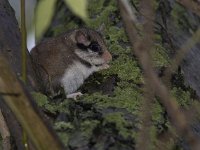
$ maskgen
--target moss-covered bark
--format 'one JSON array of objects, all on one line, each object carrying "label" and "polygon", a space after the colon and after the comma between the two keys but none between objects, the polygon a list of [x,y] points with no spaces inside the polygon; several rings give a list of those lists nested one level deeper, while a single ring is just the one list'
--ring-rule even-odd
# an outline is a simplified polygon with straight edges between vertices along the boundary
[{"label": "moss-covered bark", "polygon": [[[90,19],[85,23],[82,22],[63,7],[60,9],[55,18],[55,22],[59,22],[58,24],[54,24],[50,29],[47,36],[55,36],[69,29],[81,26],[87,26],[96,29],[104,23],[105,27],[104,36],[109,50],[112,54],[113,60],[110,65],[111,67],[107,70],[97,73],[90,77],[80,89],[86,94],[77,101],[61,98],[50,99],[43,95],[37,93],[33,93],[39,105],[53,121],[55,129],[65,145],[73,149],[79,148],[88,149],[126,149],[134,149],[138,129],[140,126],[140,106],[143,99],[143,85],[144,83],[141,70],[137,60],[133,54],[126,35],[124,31],[123,26],[115,0],[89,0],[89,4],[88,8]],[[157,10],[157,18],[155,24],[155,37],[154,48],[152,52],[155,68],[159,75],[162,76],[163,71],[169,64],[170,60],[175,52],[174,49],[177,45],[172,44],[167,33],[167,25],[164,19],[170,19],[176,26],[177,33],[181,33],[182,29],[189,26],[189,23],[179,19],[181,18],[190,19],[185,17],[186,10],[183,7],[176,3],[172,9],[169,5],[162,10],[161,6],[167,6],[170,2],[158,1],[154,4]],[[173,128],[170,124],[164,109],[155,98],[152,110],[153,114],[152,118],[153,126],[151,129],[152,140],[152,149],[159,146],[163,146],[168,149],[180,147],[179,139],[173,140],[169,136],[164,140],[159,137],[164,137],[164,135],[173,132]],[[173,75],[171,91],[174,96],[182,108],[188,110],[193,103],[199,103],[194,98],[194,91],[184,85],[184,78],[179,70]],[[132,5],[137,8],[138,2],[134,0]]]}]

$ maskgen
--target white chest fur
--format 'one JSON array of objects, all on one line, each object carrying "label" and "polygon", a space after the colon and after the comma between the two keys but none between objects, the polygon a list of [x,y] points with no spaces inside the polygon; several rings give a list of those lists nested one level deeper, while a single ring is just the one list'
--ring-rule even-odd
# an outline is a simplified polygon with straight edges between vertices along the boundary
[{"label": "white chest fur", "polygon": [[78,62],[74,62],[70,67],[66,69],[64,74],[61,80],[61,85],[62,85],[64,89],[66,94],[70,94],[76,91],[83,83],[86,78],[94,72],[97,71],[97,67],[93,66],[89,68],[89,67],[86,66],[80,62],[76,61]]}]

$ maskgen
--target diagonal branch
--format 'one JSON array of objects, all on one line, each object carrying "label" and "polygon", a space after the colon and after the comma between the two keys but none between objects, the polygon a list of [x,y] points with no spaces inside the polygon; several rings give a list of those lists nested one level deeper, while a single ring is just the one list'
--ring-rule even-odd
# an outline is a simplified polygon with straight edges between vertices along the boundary
[{"label": "diagonal branch", "polygon": [[[197,137],[194,134],[190,129],[189,123],[186,120],[186,118],[182,112],[181,112],[179,107],[176,101],[172,98],[171,97],[169,92],[162,82],[159,79],[157,75],[154,70],[151,62],[152,62],[147,50],[144,45],[145,45],[147,41],[139,40],[136,30],[134,28],[134,22],[130,19],[132,15],[133,14],[128,12],[126,7],[129,6],[127,7],[131,6],[127,4],[125,8],[124,2],[127,0],[118,0],[119,7],[121,15],[122,18],[125,26],[126,31],[132,46],[134,49],[135,54],[139,59],[139,61],[144,71],[144,74],[148,75],[148,80],[152,87],[156,88],[155,89],[155,94],[160,97],[160,102],[162,103],[166,110],[170,118],[172,123],[175,127],[180,136],[182,136],[187,140],[191,147],[191,149],[196,150],[200,149],[200,144]],[[148,37],[148,35],[144,33],[144,36]]]},{"label": "diagonal branch", "polygon": [[[174,71],[176,71],[178,67],[181,63],[185,56],[189,51],[192,47],[200,41],[200,26],[195,33],[193,35],[186,43],[181,46],[181,47],[177,52],[177,53],[173,59],[170,64],[172,64],[164,71],[164,75],[163,79],[166,84],[167,85],[171,85],[169,84],[172,73],[174,73]],[[169,87],[171,86],[167,86]]]},{"label": "diagonal branch", "polygon": [[199,16],[200,16],[200,4],[197,4],[199,3],[192,1],[194,0],[175,0],[178,2],[188,9],[192,10],[191,11]]},{"label": "diagonal branch", "polygon": [[[150,80],[149,76],[148,76],[147,72],[145,73],[144,74],[145,85],[144,92],[144,98],[143,103],[141,108],[142,110],[142,114],[141,118],[142,124],[141,129],[139,133],[139,135],[137,139],[136,148],[139,150],[144,150],[148,149],[151,145],[151,141],[150,130],[152,126],[152,106],[154,98],[155,89],[153,85],[149,82]],[[146,51],[148,54],[152,50],[153,44],[154,35],[153,30],[154,24],[153,19],[154,21],[154,12],[152,4],[152,0],[141,0],[140,3],[140,13],[142,14],[143,18],[143,25],[141,31],[142,33],[146,33],[145,34],[142,39],[139,39],[139,36],[137,41],[138,45],[142,45],[143,41],[146,41],[144,45],[143,46],[143,51]],[[131,11],[128,12],[131,13]],[[134,20],[131,21],[134,22]]]}]

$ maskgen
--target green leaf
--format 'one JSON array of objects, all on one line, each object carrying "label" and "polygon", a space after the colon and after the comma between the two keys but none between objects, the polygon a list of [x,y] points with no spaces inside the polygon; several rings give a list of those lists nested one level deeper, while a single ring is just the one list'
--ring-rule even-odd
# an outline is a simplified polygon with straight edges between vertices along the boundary
[{"label": "green leaf", "polygon": [[87,10],[87,5],[88,1],[86,0],[65,0],[66,5],[70,8],[68,9],[71,9],[72,12],[79,17],[84,20],[87,19],[88,15]]},{"label": "green leaf", "polygon": [[50,24],[55,10],[55,6],[56,0],[40,0],[37,6],[36,11],[36,39],[39,40],[43,35],[47,29],[49,25]]}]

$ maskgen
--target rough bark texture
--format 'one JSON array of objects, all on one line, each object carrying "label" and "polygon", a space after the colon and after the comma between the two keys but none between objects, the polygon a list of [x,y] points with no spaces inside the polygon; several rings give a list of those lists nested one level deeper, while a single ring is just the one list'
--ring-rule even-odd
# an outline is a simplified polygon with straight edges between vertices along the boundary
[{"label": "rough bark texture", "polygon": [[18,122],[16,118],[13,114],[11,110],[9,108],[4,102],[2,98],[0,96],[0,108],[2,111],[2,113],[7,123],[9,129],[11,133],[11,138],[12,148],[17,148],[15,149],[23,150],[24,148],[24,146],[22,142],[23,140],[22,135],[22,131],[21,127]]},{"label": "rough bark texture", "polygon": [[1,111],[0,109],[0,128],[1,126],[0,131],[2,138],[2,145],[3,149],[11,149],[10,134],[7,124],[5,120]]},{"label": "rough bark texture", "polygon": [[21,47],[21,40],[20,33],[18,25],[14,12],[12,8],[7,0],[0,0],[0,42],[0,54],[3,54],[7,59],[15,72],[19,75],[21,74],[21,55],[20,51]]},{"label": "rough bark texture", "polygon": [[[22,61],[21,50],[21,38],[20,31],[17,20],[16,20],[14,11],[7,0],[0,0],[0,54],[3,54],[7,59],[10,65],[17,75],[20,76],[21,74],[21,65]],[[33,67],[31,61],[29,52],[27,50],[27,76],[29,88],[34,86],[36,89],[34,82],[34,74]]]},{"label": "rough bark texture", "polygon": [[[0,55],[2,55],[7,59],[9,64],[14,71],[17,75],[19,77],[20,77],[21,71],[21,38],[20,31],[17,20],[16,20],[14,11],[7,0],[0,0]],[[1,93],[3,91],[0,91],[0,109],[1,109],[9,128],[12,138],[12,146],[13,146],[18,149],[23,150],[24,146],[22,142],[23,141],[22,132],[21,126],[19,124],[15,116],[10,109],[4,102],[2,98]],[[27,60],[28,72],[28,82],[30,86],[31,87],[34,83],[31,75],[33,75],[31,60],[28,52],[27,51],[27,56],[28,62]]]},{"label": "rough bark texture", "polygon": [[[13,9],[12,9],[7,0],[0,0],[0,50],[0,55],[2,55],[6,57],[9,62],[10,65],[17,75],[21,75],[21,53],[19,52],[21,47],[21,42],[20,33],[17,21],[14,16],[15,16]],[[23,150],[24,148],[22,141],[22,131],[21,127],[10,109],[5,104],[1,96],[0,99],[0,108],[5,118],[12,136],[17,147],[17,149]]]}]

